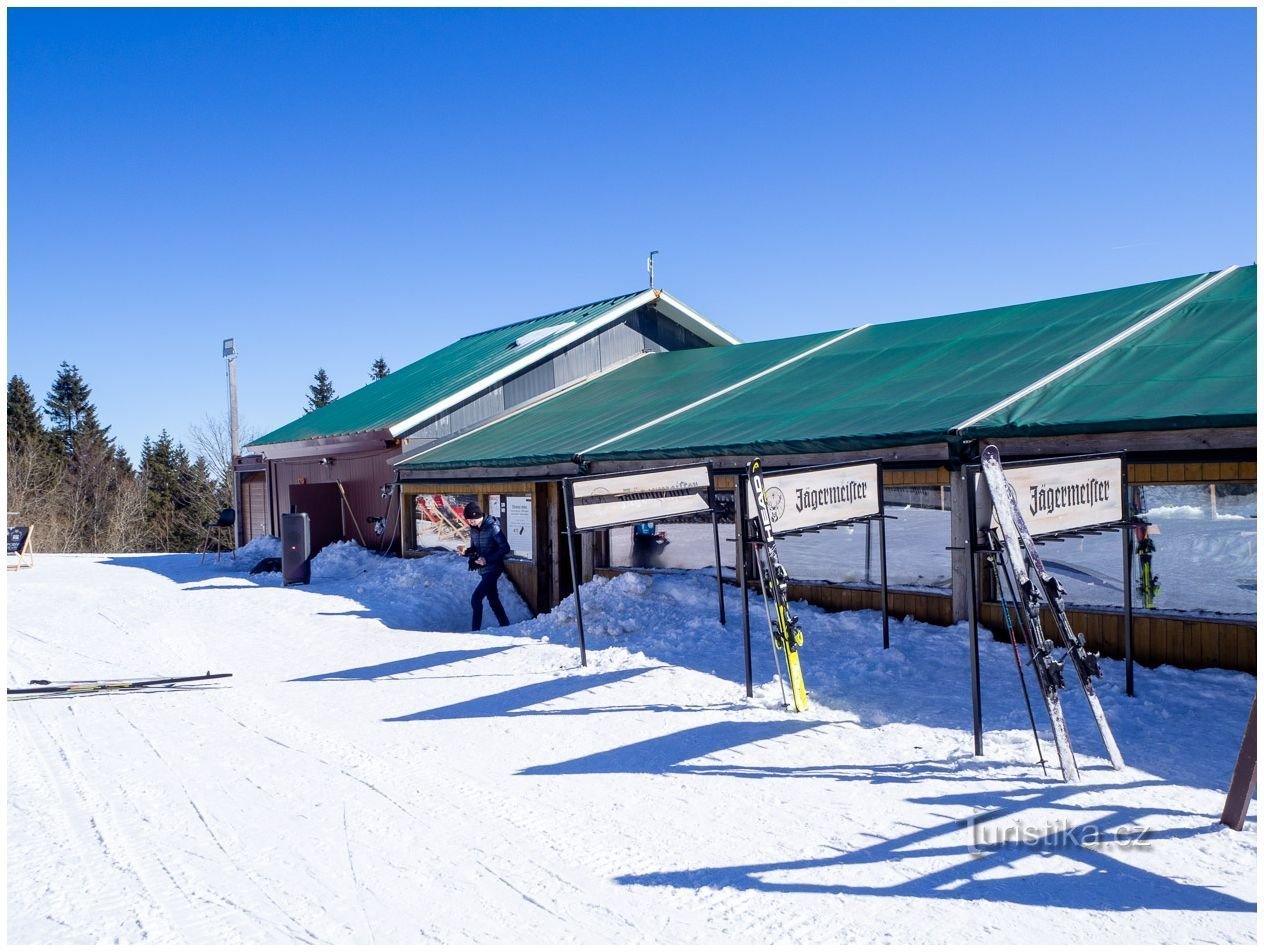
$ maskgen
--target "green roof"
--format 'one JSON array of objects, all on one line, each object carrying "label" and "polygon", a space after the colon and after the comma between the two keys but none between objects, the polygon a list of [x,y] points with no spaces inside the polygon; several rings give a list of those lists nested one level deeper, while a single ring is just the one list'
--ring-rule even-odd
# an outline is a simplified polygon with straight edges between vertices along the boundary
[{"label": "green roof", "polygon": [[1254,426],[1256,422],[1257,340],[1257,269],[1253,266],[1240,268],[1157,322],[1050,384],[962,428],[962,436],[1026,436],[1115,431]]},{"label": "green roof", "polygon": [[645,292],[638,291],[466,336],[448,346],[336,400],[250,442],[251,447],[396,428],[473,385],[492,385],[514,365],[534,357],[544,357],[562,334],[595,321]]},{"label": "green roof", "polygon": [[[982,421],[971,419],[1145,321],[1209,280],[1209,274],[975,312],[863,327],[822,348],[835,334],[650,356],[417,456],[400,467],[407,470],[513,467],[581,458],[586,461],[804,454],[944,442],[956,435],[1000,434],[1025,424],[1064,433],[1173,426],[1235,425],[1254,416],[1254,266],[1240,269],[1105,353]],[[1156,383],[1148,396],[1133,391],[1148,375],[1182,381],[1179,390]],[[1143,370],[1126,356],[1142,347],[1152,364]],[[726,393],[725,388],[763,372],[762,376]],[[804,355],[790,366],[774,369],[793,354]]]},{"label": "green roof", "polygon": [[648,354],[624,366],[597,377],[559,395],[428,450],[406,467],[447,468],[475,465],[541,465],[567,461],[613,435],[617,435],[734,384],[837,336],[832,333],[722,347]]}]

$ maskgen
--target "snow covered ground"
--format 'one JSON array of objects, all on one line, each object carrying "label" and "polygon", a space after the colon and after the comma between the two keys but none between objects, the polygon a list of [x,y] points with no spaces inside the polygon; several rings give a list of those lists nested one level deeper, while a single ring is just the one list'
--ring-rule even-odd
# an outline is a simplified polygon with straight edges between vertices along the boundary
[{"label": "snow covered ground", "polygon": [[197,556],[38,556],[35,568],[8,574],[9,686],[40,678],[60,680],[233,671],[219,684],[123,693],[11,700],[8,706],[8,942],[498,943],[1253,942],[1256,937],[1256,806],[1242,834],[1217,823],[1256,683],[1250,675],[1138,669],[1136,698],[1124,697],[1122,665],[1107,661],[1100,694],[1130,768],[1112,771],[1080,697],[1065,695],[1085,782],[1074,788],[1040,774],[1010,646],[984,644],[985,756],[972,755],[966,629],[896,621],[885,653],[877,615],[800,609],[808,639],[802,659],[814,707],[800,716],[783,711],[762,614],[754,600],[756,698],[744,698],[739,599],[730,588],[728,626],[717,624],[714,581],[706,572],[624,576],[584,588],[590,665],[579,668],[572,602],[536,620],[509,594],[510,629],[465,633],[473,579],[456,556],[387,560],[342,543],[316,558],[311,586],[283,588],[279,575],[247,575],[265,547],[201,566]]}]

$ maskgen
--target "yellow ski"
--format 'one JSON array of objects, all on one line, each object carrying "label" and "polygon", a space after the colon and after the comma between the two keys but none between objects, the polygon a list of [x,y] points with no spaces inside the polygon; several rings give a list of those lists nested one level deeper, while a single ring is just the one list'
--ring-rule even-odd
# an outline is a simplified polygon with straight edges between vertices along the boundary
[{"label": "yellow ski", "polygon": [[759,538],[757,565],[765,594],[772,600],[775,612],[769,612],[769,622],[774,646],[785,659],[791,691],[791,705],[796,712],[807,711],[808,699],[801,668],[799,650],[805,639],[797,618],[790,611],[788,599],[788,576],[777,555],[772,526],[772,520],[765,495],[760,459],[755,459],[746,467],[756,504],[756,520]]}]

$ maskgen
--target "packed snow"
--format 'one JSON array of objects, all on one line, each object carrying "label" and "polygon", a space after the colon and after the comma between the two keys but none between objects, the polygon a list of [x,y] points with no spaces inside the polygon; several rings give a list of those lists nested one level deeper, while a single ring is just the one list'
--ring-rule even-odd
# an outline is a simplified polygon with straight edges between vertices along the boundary
[{"label": "packed snow", "polygon": [[[1100,696],[1129,768],[1112,770],[1077,688],[1063,694],[1084,780],[1072,787],[1040,769],[1010,644],[983,642],[985,754],[972,753],[967,629],[892,619],[890,650],[882,650],[879,614],[797,607],[807,636],[802,659],[813,707],[801,715],[784,710],[760,598],[751,597],[755,697],[745,698],[740,593],[726,586],[727,625],[720,625],[714,576],[704,571],[664,571],[596,580],[582,589],[589,666],[580,668],[573,599],[535,620],[505,580],[500,584],[512,626],[468,633],[471,574],[455,555],[387,559],[343,542],[316,557],[310,586],[283,586],[280,574],[249,575],[250,567],[280,549],[272,539],[218,560],[193,556],[38,556],[35,567],[8,574],[9,683],[233,672],[231,678],[181,687],[10,700],[8,726],[8,942],[13,943],[705,943],[1252,942],[1256,940],[1256,804],[1242,833],[1218,823],[1255,689],[1253,676],[1218,670],[1138,669],[1136,698],[1124,696],[1122,664],[1104,660]],[[1042,707],[1033,699],[1045,757],[1055,758]]]}]

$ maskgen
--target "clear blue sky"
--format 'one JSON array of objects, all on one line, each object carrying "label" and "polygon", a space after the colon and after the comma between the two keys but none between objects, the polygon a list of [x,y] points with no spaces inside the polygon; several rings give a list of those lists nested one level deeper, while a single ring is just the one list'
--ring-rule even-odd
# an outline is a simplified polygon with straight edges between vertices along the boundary
[{"label": "clear blue sky", "polygon": [[316,367],[326,368],[339,395],[363,385],[379,353],[396,369],[467,333],[644,287],[646,253],[658,249],[656,283],[742,339],[764,339],[1038,299],[1183,275],[1256,260],[1255,10],[255,10],[9,10],[9,257],[7,374],[21,374],[42,400],[62,359],[80,366],[104,422],[131,456],[164,427],[187,444],[189,425],[227,411],[222,338],[236,337],[242,425],[260,434],[299,416]]}]

